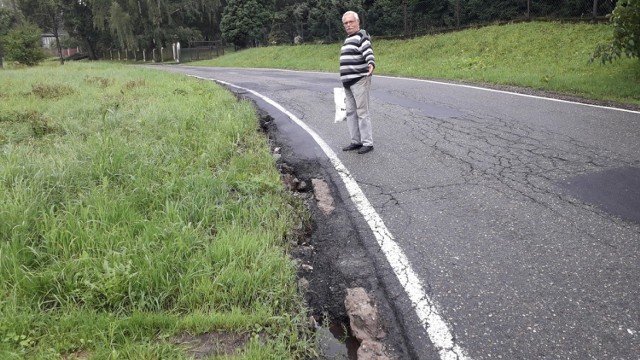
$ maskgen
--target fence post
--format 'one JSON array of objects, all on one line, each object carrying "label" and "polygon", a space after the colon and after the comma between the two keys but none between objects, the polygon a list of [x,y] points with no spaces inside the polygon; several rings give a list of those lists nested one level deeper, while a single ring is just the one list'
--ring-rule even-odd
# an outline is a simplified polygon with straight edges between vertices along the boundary
[{"label": "fence post", "polygon": [[160,62],[163,62],[163,53],[164,47],[161,47],[160,50]]},{"label": "fence post", "polygon": [[142,52],[143,58],[143,62],[146,62],[146,49],[143,49]]},{"label": "fence post", "polygon": [[598,0],[593,0],[593,6],[592,15],[592,19],[594,19],[595,20],[598,14],[597,7],[598,9]]}]

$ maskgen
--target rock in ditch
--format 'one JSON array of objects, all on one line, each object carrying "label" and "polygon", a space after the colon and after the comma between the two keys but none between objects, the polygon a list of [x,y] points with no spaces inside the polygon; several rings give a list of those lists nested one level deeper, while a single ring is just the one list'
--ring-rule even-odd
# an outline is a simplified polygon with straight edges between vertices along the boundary
[{"label": "rock in ditch", "polygon": [[384,345],[377,340],[384,338],[385,335],[380,325],[377,309],[366,292],[364,288],[347,289],[347,294],[345,300],[345,308],[350,320],[350,325],[352,333],[360,342],[360,346],[357,353],[358,360],[386,360],[390,358],[384,353]]},{"label": "rock in ditch", "polygon": [[389,360],[389,357],[385,354],[384,349],[384,345],[378,341],[370,340],[364,340],[360,345],[357,351],[357,360]]},{"label": "rock in ditch", "polygon": [[327,184],[323,179],[313,179],[311,180],[315,197],[319,208],[325,215],[329,215],[335,210],[333,196],[332,198],[331,193]]},{"label": "rock in ditch", "polygon": [[299,179],[295,177],[295,176],[289,173],[285,173],[281,175],[282,180],[286,188],[290,191],[296,191],[299,183]]}]

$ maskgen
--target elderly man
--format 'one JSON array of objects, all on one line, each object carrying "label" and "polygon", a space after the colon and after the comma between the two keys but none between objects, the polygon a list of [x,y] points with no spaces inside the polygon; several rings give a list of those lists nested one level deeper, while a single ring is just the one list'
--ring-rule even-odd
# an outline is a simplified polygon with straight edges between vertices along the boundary
[{"label": "elderly man", "polygon": [[366,31],[360,28],[360,21],[357,13],[349,11],[343,15],[342,20],[347,36],[341,49],[340,56],[340,77],[345,89],[346,99],[347,121],[348,128],[352,142],[341,150],[346,151],[358,150],[358,154],[364,154],[373,150],[372,126],[369,111],[369,92],[371,84],[371,76],[375,68],[375,60],[370,37]]}]

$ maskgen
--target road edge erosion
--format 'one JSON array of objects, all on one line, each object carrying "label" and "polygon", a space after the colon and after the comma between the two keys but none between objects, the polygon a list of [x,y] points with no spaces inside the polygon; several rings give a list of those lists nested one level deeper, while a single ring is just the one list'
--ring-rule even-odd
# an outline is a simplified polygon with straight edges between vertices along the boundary
[{"label": "road edge erosion", "polygon": [[[310,311],[309,318],[312,327],[314,322],[319,325],[331,324],[347,328],[350,337],[349,318],[345,304],[348,289],[364,288],[371,298],[378,311],[381,337],[381,341],[385,346],[386,353],[392,358],[398,359],[417,358],[407,344],[402,323],[398,320],[396,310],[388,300],[390,294],[384,284],[379,278],[379,267],[373,259],[371,248],[364,245],[362,232],[367,230],[357,224],[353,211],[343,199],[334,177],[330,173],[332,167],[327,159],[299,156],[286,135],[278,127],[277,113],[272,115],[252,98],[244,94],[240,94],[226,87],[240,99],[250,101],[256,109],[260,127],[267,137],[278,169],[285,187],[303,197],[310,214],[310,223],[305,227],[305,235],[291,246],[290,254],[298,264],[298,286]],[[324,200],[320,199],[314,190],[319,182],[325,184],[332,202],[332,209],[327,211]]]}]

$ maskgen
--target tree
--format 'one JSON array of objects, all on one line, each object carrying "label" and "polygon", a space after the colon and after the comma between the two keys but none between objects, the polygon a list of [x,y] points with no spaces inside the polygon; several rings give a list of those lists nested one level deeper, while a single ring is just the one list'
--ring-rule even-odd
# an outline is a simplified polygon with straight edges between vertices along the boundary
[{"label": "tree", "polygon": [[184,6],[177,11],[175,22],[181,24],[182,27],[191,29],[195,32],[202,34],[202,39],[210,41],[221,38],[219,24],[221,20],[223,5],[221,0],[202,0],[194,1],[192,0],[184,3]]},{"label": "tree", "polygon": [[274,0],[269,11],[271,14],[271,19],[269,35],[269,44],[277,44],[292,43],[297,35],[304,36],[304,25],[306,17],[308,13],[308,5],[306,1],[286,0]]},{"label": "tree", "polygon": [[100,41],[110,42],[110,38],[108,33],[100,30],[94,26],[94,19],[91,7],[87,2],[75,0],[63,0],[64,6],[64,26],[70,36],[74,38],[80,42],[84,50],[87,51],[90,59],[94,60],[98,60],[97,51]]},{"label": "tree", "polygon": [[419,0],[414,6],[411,12],[412,13],[420,16],[414,20],[417,26],[416,30],[421,29],[431,29],[436,28],[451,27],[456,23],[455,20],[456,9],[450,1],[446,0],[428,0],[430,1]]},{"label": "tree", "polygon": [[369,10],[367,14],[368,21],[367,30],[373,34],[381,34],[396,35],[405,33],[404,23],[405,21],[404,16],[403,3],[395,0],[377,0]]},{"label": "tree", "polygon": [[[94,25],[98,30],[108,32],[111,43],[100,44],[105,48],[116,47],[128,49],[144,49],[164,47],[176,41],[187,42],[191,40],[200,40],[203,36],[199,28],[208,30],[214,28],[222,5],[222,0],[80,0],[87,4],[91,11]],[[214,36],[209,34],[208,39]]]},{"label": "tree", "polygon": [[25,17],[41,28],[50,31],[54,35],[61,65],[64,64],[64,60],[60,43],[60,36],[59,31],[62,27],[63,15],[63,4],[61,0],[20,0],[20,8]]},{"label": "tree", "polygon": [[631,58],[640,58],[640,0],[619,0],[611,15],[610,19],[613,26],[613,41],[607,44],[599,44],[591,58],[591,62],[596,58],[600,58],[601,63],[604,64],[620,58],[624,55]]},{"label": "tree", "polygon": [[343,39],[345,34],[341,18],[345,11],[355,11],[359,16],[361,22],[361,26],[370,32],[368,18],[363,9],[363,2],[360,0],[313,0],[309,2],[309,9],[307,21],[308,27],[308,32],[311,37],[320,40],[331,42]]},{"label": "tree", "polygon": [[[7,35],[10,30],[17,25],[18,21],[19,21],[15,11],[9,9],[4,7],[0,7],[0,39]],[[4,46],[0,40],[0,68],[3,68],[2,60],[4,57]]]},{"label": "tree", "polygon": [[497,19],[505,20],[509,20],[521,17],[527,13],[527,3],[523,1],[503,0],[495,0],[488,3],[483,0],[469,0],[465,7],[464,16],[465,22],[486,22]]},{"label": "tree", "polygon": [[14,61],[29,66],[33,66],[38,64],[47,57],[41,46],[41,29],[34,24],[24,23],[7,32],[9,33],[3,39],[5,54],[8,60]]},{"label": "tree", "polygon": [[258,0],[229,0],[223,12],[220,28],[224,39],[229,42],[233,43],[236,47],[243,48],[256,43],[265,43],[266,29],[270,17],[263,3]]}]

